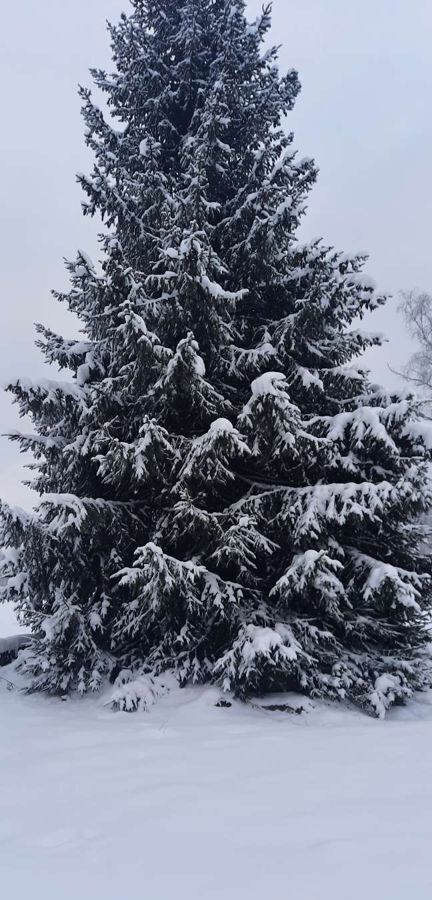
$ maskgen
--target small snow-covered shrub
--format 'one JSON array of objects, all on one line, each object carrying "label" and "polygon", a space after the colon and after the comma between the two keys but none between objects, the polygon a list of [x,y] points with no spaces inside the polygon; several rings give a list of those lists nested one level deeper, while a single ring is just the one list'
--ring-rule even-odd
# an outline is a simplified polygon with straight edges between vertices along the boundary
[{"label": "small snow-covered shrub", "polygon": [[135,675],[129,671],[123,671],[118,675],[114,684],[111,700],[112,707],[116,710],[126,712],[132,712],[137,710],[146,711],[150,709],[154,704],[162,691],[161,687],[156,684],[154,679],[148,676],[140,674]]}]

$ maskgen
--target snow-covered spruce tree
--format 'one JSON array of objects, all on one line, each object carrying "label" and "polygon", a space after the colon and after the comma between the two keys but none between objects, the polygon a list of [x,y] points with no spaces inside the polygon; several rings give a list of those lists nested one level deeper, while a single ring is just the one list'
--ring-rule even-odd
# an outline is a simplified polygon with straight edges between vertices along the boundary
[{"label": "snow-covered spruce tree", "polygon": [[300,89],[295,72],[279,77],[275,52],[262,46],[271,21],[269,7],[252,26],[246,22],[244,0],[132,0],[132,13],[110,29],[115,70],[91,73],[108,104],[109,116],[95,105],[90,91],[82,90],[86,138],[95,155],[94,172],[78,177],[86,193],[85,212],[102,216],[101,264],[98,270],[82,252],[70,266],[71,292],[58,296],[83,322],[83,341],[67,341],[40,326],[40,343],[49,361],[73,372],[69,381],[15,382],[9,386],[23,413],[32,415],[36,434],[13,436],[36,457],[35,487],[43,497],[35,514],[2,508],[7,592],[35,637],[23,663],[33,689],[56,691],[96,689],[106,675],[117,680],[116,701],[129,709],[146,695],[140,677],[174,669],[182,683],[212,680],[239,695],[289,689],[329,698],[348,698],[378,715],[429,681],[425,623],[431,609],[430,564],[420,553],[415,517],[432,505],[428,473],[431,440],[412,397],[391,395],[373,385],[352,360],[380,339],[356,328],[356,319],[383,302],[362,272],[364,257],[342,255],[318,242],[301,246],[295,236],[316,171],[311,159],[298,160],[282,124]]}]

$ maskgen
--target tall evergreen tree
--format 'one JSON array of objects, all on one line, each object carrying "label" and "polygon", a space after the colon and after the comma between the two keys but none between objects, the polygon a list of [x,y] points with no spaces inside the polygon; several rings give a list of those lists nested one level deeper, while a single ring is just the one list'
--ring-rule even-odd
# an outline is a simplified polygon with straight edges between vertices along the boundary
[{"label": "tall evergreen tree", "polygon": [[244,0],[132,0],[132,13],[110,29],[115,71],[92,70],[94,83],[105,94],[109,115],[102,112],[88,89],[81,89],[87,142],[96,156],[93,174],[78,176],[86,195],[85,214],[99,214],[104,222],[99,269],[81,251],[70,265],[71,291],[57,295],[82,321],[83,341],[66,340],[39,325],[39,343],[48,360],[73,374],[68,381],[15,381],[10,388],[23,413],[32,416],[36,434],[12,436],[37,459],[33,485],[42,496],[38,509],[30,514],[3,506],[6,591],[35,637],[22,662],[33,689],[94,691],[106,676],[117,679],[116,701],[128,709],[144,700],[141,676],[176,670],[181,683],[214,680],[239,695],[296,688],[313,696],[348,699],[379,715],[430,681],[425,624],[431,608],[430,563],[422,556],[416,517],[432,505],[428,471],[432,441],[413,397],[391,395],[373,385],[353,360],[380,339],[357,328],[356,321],[384,301],[362,273],[365,257],[341,254],[317,241],[302,246],[295,237],[316,172],[311,159],[298,159],[283,125],[300,89],[296,72],[278,75],[276,49],[263,49],[270,22],[270,7],[251,25],[246,21]]}]

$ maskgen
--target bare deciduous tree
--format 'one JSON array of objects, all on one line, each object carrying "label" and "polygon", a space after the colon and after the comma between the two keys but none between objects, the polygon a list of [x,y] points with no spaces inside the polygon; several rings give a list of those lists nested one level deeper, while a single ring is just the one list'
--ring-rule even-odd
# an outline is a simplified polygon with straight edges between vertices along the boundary
[{"label": "bare deciduous tree", "polygon": [[400,307],[405,319],[410,335],[417,343],[418,349],[411,357],[401,374],[407,379],[432,394],[432,294],[416,290],[403,292]]}]

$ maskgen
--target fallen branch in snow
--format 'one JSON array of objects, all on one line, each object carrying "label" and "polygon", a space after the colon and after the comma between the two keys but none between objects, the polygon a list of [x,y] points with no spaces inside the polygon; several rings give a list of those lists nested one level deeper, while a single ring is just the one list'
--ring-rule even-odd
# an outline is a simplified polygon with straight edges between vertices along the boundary
[{"label": "fallen branch in snow", "polygon": [[2,676],[0,676],[0,681],[1,681],[5,682],[7,686],[7,690],[14,690],[17,686],[16,684],[9,679],[5,678]]},{"label": "fallen branch in snow", "polygon": [[311,710],[306,705],[294,706],[284,702],[280,703],[266,704],[265,703],[259,704],[252,701],[248,701],[248,705],[257,710],[267,712],[285,712],[291,714],[301,715]]}]

